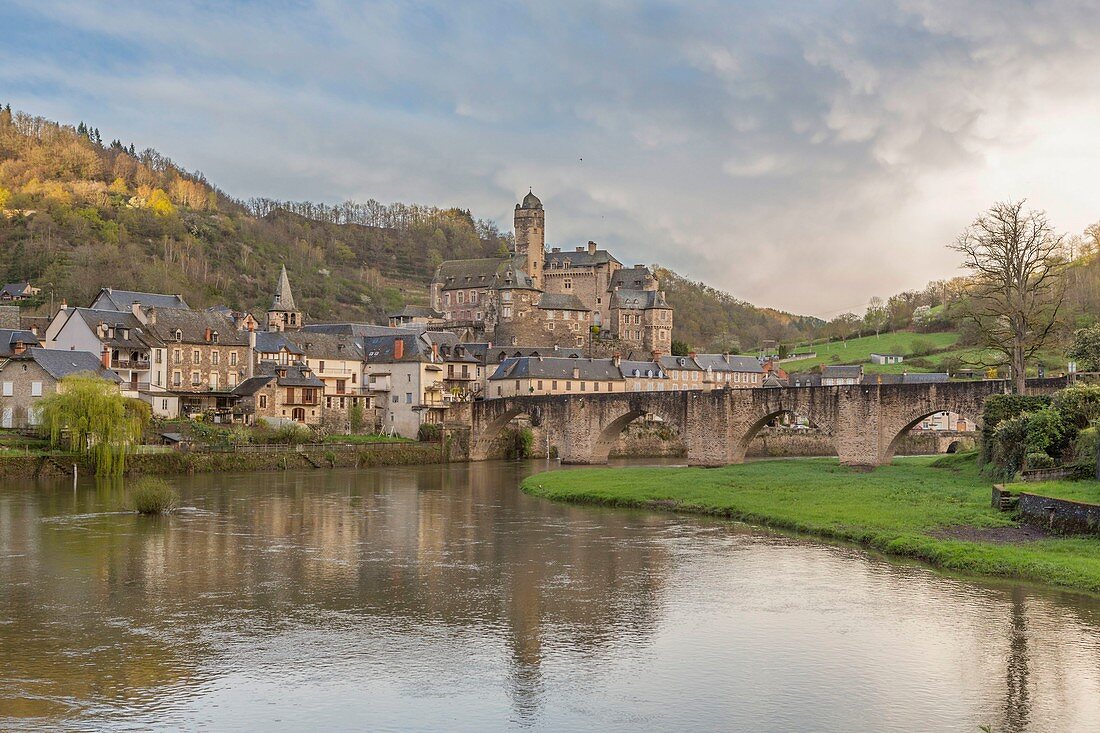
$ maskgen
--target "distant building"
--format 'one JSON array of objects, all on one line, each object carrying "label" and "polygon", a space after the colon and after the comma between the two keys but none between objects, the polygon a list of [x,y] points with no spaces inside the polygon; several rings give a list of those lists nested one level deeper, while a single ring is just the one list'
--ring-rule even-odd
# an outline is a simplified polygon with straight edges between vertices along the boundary
[{"label": "distant building", "polygon": [[41,289],[32,286],[29,282],[21,282],[19,283],[9,283],[5,285],[0,290],[0,302],[17,302],[27,300],[41,293]]},{"label": "distant building", "polygon": [[857,385],[861,383],[863,379],[863,367],[860,365],[830,365],[822,367],[821,376],[821,386],[836,386]]},{"label": "distant building", "polygon": [[894,354],[872,353],[871,358],[872,363],[879,365],[886,365],[899,364],[904,361],[904,356],[899,354]]},{"label": "distant building", "polygon": [[173,308],[190,309],[181,295],[172,295],[102,288],[88,308],[92,310],[110,310],[120,312],[132,312],[135,304],[145,308]]},{"label": "distant building", "polygon": [[281,269],[272,303],[266,315],[266,330],[273,331],[298,330],[303,326],[302,314],[298,309],[292,293],[285,265]]},{"label": "distant building", "polygon": [[399,311],[387,315],[390,327],[405,327],[419,325],[443,325],[441,314],[435,312],[430,307],[407,305]]}]

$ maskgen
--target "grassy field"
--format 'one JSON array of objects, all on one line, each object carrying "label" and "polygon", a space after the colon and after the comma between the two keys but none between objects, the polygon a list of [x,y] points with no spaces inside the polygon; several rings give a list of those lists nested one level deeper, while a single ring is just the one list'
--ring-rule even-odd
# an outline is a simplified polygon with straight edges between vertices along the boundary
[{"label": "grassy field", "polygon": [[1076,481],[1060,480],[1058,481],[1015,483],[1005,486],[1009,490],[1015,492],[1022,492],[1066,500],[1090,503],[1100,503],[1100,482],[1093,480],[1082,480]]},{"label": "grassy field", "polygon": [[[869,364],[871,353],[890,353],[911,356],[916,348],[922,351],[929,349],[942,349],[954,345],[959,338],[957,333],[947,332],[925,334],[910,332],[892,332],[875,336],[871,336],[840,342],[819,343],[813,346],[798,346],[793,351],[816,351],[818,357],[784,363],[783,368],[789,372],[805,371],[816,366],[832,364]],[[876,367],[877,371],[887,371],[886,367]],[[900,371],[903,365],[898,365]]]},{"label": "grassy field", "polygon": [[948,570],[1022,579],[1100,593],[1100,539],[1050,538],[1017,544],[987,541],[985,537],[1015,526],[1009,516],[990,509],[991,482],[979,474],[971,458],[903,458],[871,472],[858,472],[841,466],[833,459],[761,461],[717,469],[677,468],[601,468],[542,473],[526,479],[523,490],[546,499],[618,506],[667,509],[724,516],[754,523],[860,543],[885,553],[916,558]]},{"label": "grassy field", "polygon": [[404,442],[417,442],[414,440],[398,436],[394,436],[371,434],[353,434],[349,435],[327,435],[324,439],[325,443],[362,445],[360,444]]},{"label": "grassy field", "polygon": [[[885,373],[948,371],[945,362],[956,359],[965,367],[980,368],[983,363],[994,363],[997,355],[985,349],[972,347],[952,348],[960,338],[956,332],[921,333],[902,331],[848,340],[846,344],[842,342],[823,343],[812,346],[797,346],[794,351],[816,351],[818,357],[783,363],[784,369],[789,372],[803,372],[818,366],[833,364],[863,364],[866,372]],[[1035,365],[1040,362],[1048,364],[1048,371],[1053,374],[1065,369],[1065,357],[1056,351],[1040,353],[1034,360]],[[871,364],[871,353],[886,353],[901,354],[907,358],[902,364],[887,365]],[[1031,377],[1036,374],[1033,366],[1028,370]],[[927,353],[917,358],[916,353]],[[939,352],[927,355],[930,350]],[[921,359],[917,364],[914,359]]]}]

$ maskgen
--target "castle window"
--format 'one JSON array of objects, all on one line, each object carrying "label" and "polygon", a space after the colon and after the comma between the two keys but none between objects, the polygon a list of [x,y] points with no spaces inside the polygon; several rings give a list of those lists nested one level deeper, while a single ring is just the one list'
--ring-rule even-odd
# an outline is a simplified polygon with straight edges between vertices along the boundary
[{"label": "castle window", "polygon": [[572,288],[572,284],[571,280],[565,280],[563,285],[564,289],[569,290],[573,289]]},{"label": "castle window", "polygon": [[465,295],[464,291],[459,291],[457,294],[457,303],[461,303],[460,304],[465,302]]}]

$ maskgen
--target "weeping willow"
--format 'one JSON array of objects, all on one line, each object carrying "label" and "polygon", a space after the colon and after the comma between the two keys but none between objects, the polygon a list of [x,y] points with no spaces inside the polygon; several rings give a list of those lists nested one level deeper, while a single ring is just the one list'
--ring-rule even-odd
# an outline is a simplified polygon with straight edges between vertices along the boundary
[{"label": "weeping willow", "polygon": [[126,455],[140,442],[149,418],[149,407],[141,401],[124,398],[115,385],[92,374],[75,374],[62,378],[57,393],[44,398],[39,404],[42,426],[48,429],[51,443],[54,447],[67,447],[73,453],[89,457],[97,475],[119,475],[123,472]]}]

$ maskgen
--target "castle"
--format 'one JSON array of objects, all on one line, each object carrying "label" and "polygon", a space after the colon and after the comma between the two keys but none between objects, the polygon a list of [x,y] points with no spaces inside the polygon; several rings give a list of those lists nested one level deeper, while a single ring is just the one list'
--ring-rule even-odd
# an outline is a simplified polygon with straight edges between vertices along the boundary
[{"label": "castle", "polygon": [[442,316],[444,328],[457,332],[462,341],[488,341],[498,344],[589,348],[602,354],[611,352],[670,353],[674,314],[649,267],[642,265],[626,268],[615,257],[592,242],[573,251],[545,247],[545,211],[539,198],[530,191],[514,209],[515,247],[510,257],[444,261],[437,269],[431,285],[431,307]]}]

